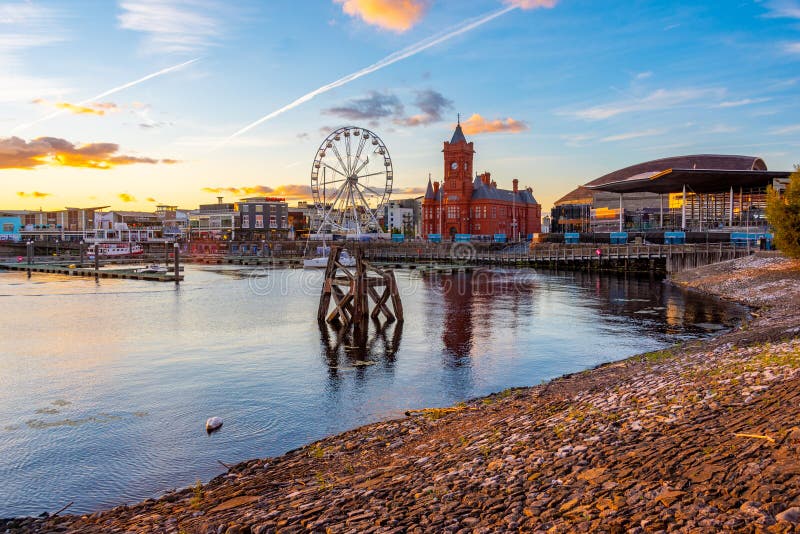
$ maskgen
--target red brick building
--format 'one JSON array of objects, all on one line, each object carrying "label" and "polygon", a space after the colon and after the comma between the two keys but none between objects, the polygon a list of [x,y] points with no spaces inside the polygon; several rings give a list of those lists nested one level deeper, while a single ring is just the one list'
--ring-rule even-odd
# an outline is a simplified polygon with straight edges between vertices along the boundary
[{"label": "red brick building", "polygon": [[519,189],[518,180],[513,179],[513,190],[498,189],[489,172],[473,175],[473,157],[475,153],[472,142],[467,142],[459,122],[450,142],[444,142],[444,184],[429,181],[423,204],[423,233],[426,237],[431,234],[440,234],[444,239],[451,238],[456,234],[470,234],[474,236],[492,236],[496,234],[505,234],[509,240],[524,239],[530,234],[541,232],[541,206],[533,196],[531,188]]}]

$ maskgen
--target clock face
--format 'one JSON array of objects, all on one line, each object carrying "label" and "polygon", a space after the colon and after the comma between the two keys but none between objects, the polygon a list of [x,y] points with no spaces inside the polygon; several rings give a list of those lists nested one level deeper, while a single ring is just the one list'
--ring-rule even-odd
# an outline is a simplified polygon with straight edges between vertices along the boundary
[{"label": "clock face", "polygon": [[457,162],[453,162],[451,165],[451,169],[454,170],[456,170],[458,168],[458,164]]}]

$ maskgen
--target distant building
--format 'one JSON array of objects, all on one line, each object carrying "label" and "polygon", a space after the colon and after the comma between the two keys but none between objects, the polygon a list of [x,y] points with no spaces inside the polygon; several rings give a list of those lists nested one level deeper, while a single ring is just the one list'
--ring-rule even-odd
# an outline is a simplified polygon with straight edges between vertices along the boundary
[{"label": "distant building", "polygon": [[408,235],[415,235],[414,210],[415,199],[404,199],[402,200],[395,200],[388,202],[384,207],[383,212],[384,225],[388,233],[402,233]]},{"label": "distant building", "polygon": [[240,227],[239,240],[256,241],[272,239],[286,238],[289,230],[288,213],[288,205],[284,198],[265,197],[252,197],[243,199],[236,205],[239,213]]},{"label": "distant building", "polygon": [[22,226],[20,217],[13,215],[5,215],[0,212],[0,241],[19,241],[21,238],[21,232]]},{"label": "distant building", "polygon": [[179,210],[176,206],[162,205],[158,205],[155,214],[160,221],[162,226],[162,234],[165,239],[175,241],[184,239],[188,236],[189,222],[189,210]]},{"label": "distant building", "polygon": [[530,188],[520,190],[518,179],[513,179],[513,190],[499,189],[488,172],[473,176],[473,157],[475,153],[472,142],[467,142],[459,122],[450,142],[444,142],[444,180],[442,185],[429,181],[422,208],[424,235],[438,234],[448,239],[460,234],[491,237],[501,233],[509,239],[525,238],[529,235],[541,232],[541,206],[534,197]]},{"label": "distant building", "polygon": [[691,231],[715,230],[724,232],[745,231],[749,228],[766,228],[765,210],[767,186],[778,184],[791,173],[782,171],[768,171],[764,159],[752,156],[702,154],[663,158],[634,165],[612,172],[591,181],[567,194],[556,202],[551,212],[554,232],[593,232],[686,230]]},{"label": "distant building", "polygon": [[228,241],[236,239],[236,232],[240,225],[238,212],[235,203],[223,203],[223,197],[218,197],[218,203],[201,205],[198,209],[191,211],[189,215],[190,235],[190,240],[219,240]]}]

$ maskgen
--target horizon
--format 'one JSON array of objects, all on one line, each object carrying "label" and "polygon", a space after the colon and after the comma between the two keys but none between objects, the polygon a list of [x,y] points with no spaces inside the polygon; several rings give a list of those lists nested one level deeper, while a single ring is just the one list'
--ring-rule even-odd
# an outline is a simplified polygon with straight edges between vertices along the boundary
[{"label": "horizon", "polygon": [[394,200],[423,195],[429,178],[442,180],[441,144],[450,138],[459,113],[468,140],[476,144],[475,172],[489,171],[499,187],[510,190],[513,178],[530,188],[546,214],[555,200],[596,177],[640,162],[685,154],[737,154],[762,157],[770,170],[789,170],[800,161],[800,114],[798,110],[800,46],[800,3],[796,0],[747,1],[734,6],[717,2],[688,7],[661,0],[638,5],[610,1],[600,9],[589,1],[529,0],[473,0],[455,5],[429,0],[316,0],[301,12],[288,4],[238,3],[233,9],[216,0],[123,0],[107,3],[51,1],[12,1],[0,6],[0,63],[8,73],[0,84],[0,208],[12,210],[45,210],[106,205],[113,211],[153,211],[159,203],[191,210],[224,196],[227,202],[259,194],[286,198],[290,206],[309,198],[312,161],[321,141],[337,127],[350,123],[375,131],[387,145],[395,171]]}]

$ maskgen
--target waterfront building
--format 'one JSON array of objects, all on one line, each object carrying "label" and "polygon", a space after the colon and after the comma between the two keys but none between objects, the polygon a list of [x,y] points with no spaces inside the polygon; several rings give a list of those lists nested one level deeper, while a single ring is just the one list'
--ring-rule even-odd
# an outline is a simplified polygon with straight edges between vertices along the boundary
[{"label": "waterfront building", "polygon": [[423,232],[425,236],[438,235],[447,238],[454,238],[458,233],[489,238],[499,235],[512,239],[526,239],[532,234],[541,232],[541,206],[534,197],[531,188],[519,189],[519,179],[514,179],[512,190],[499,189],[489,173],[474,174],[473,160],[475,152],[473,142],[467,142],[459,122],[450,141],[443,144],[444,183],[429,181],[423,203]]},{"label": "waterfront building", "polygon": [[239,214],[240,228],[239,239],[246,241],[256,241],[280,239],[286,238],[289,230],[288,215],[288,205],[284,198],[266,197],[261,196],[242,199],[236,206]]},{"label": "waterfront building", "polygon": [[155,215],[160,220],[162,228],[162,236],[166,239],[173,241],[178,241],[188,238],[189,220],[189,210],[180,210],[177,206],[163,205],[157,205]]},{"label": "waterfront building", "polygon": [[641,163],[612,172],[595,179],[567,194],[556,202],[552,211],[554,232],[580,232],[665,231],[669,230],[734,232],[766,229],[765,209],[767,186],[779,187],[789,176],[789,171],[768,171],[765,161],[759,157],[751,156],[703,154],[671,157]]},{"label": "waterfront building", "polygon": [[125,242],[132,241],[142,242],[149,241],[163,241],[163,221],[156,213],[137,211],[110,211],[96,213],[94,218],[95,228],[94,236],[86,239],[90,242],[95,241],[121,241]]},{"label": "waterfront building", "polygon": [[236,232],[240,225],[236,203],[223,203],[223,197],[217,197],[218,203],[200,205],[197,210],[192,210],[189,215],[190,241],[200,240],[207,241],[230,241],[236,239]]},{"label": "waterfront building", "polygon": [[392,233],[396,231],[408,235],[415,235],[414,210],[415,199],[403,199],[401,200],[394,200],[389,202],[384,206],[383,213],[384,226],[387,232]]},{"label": "waterfront building", "polygon": [[0,213],[0,241],[20,241],[22,225],[20,217],[17,215],[7,215],[3,213]]}]

